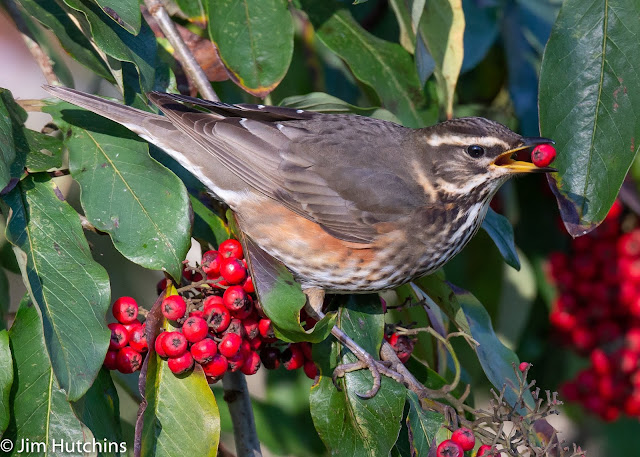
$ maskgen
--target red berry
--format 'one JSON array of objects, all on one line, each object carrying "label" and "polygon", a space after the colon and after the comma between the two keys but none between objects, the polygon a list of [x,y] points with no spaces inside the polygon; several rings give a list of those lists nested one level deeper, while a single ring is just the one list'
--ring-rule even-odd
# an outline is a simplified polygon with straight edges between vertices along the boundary
[{"label": "red berry", "polygon": [[148,345],[146,337],[146,327],[147,326],[143,325],[138,326],[130,333],[129,344],[132,348],[141,353],[148,351]]},{"label": "red berry", "polygon": [[491,449],[491,446],[489,445],[481,445],[478,450],[476,456],[477,457],[481,457],[486,455],[488,456]]},{"label": "red berry", "polygon": [[280,359],[285,369],[290,370],[295,370],[301,368],[304,364],[305,359],[301,348],[294,344],[290,344],[288,348],[283,351],[280,356]]},{"label": "red berry", "polygon": [[187,340],[191,343],[195,343],[202,340],[207,336],[208,332],[208,324],[204,319],[200,317],[193,316],[186,319],[184,323],[182,328],[182,332]]},{"label": "red berry", "polygon": [[244,362],[241,368],[242,373],[246,375],[252,375],[256,373],[260,367],[260,357],[258,353],[254,351],[251,351],[247,354],[245,354]]},{"label": "red berry", "polygon": [[242,284],[243,289],[248,293],[253,293],[256,291],[255,290],[252,278],[249,274]]},{"label": "red berry", "polygon": [[280,364],[280,352],[278,348],[272,346],[268,346],[263,348],[260,352],[260,356],[262,364],[268,369],[272,370],[278,368]]},{"label": "red berry", "polygon": [[316,364],[311,360],[306,360],[304,363],[303,368],[305,375],[310,379],[315,380],[318,374],[318,369]]},{"label": "red berry", "polygon": [[140,353],[130,347],[124,347],[118,351],[116,359],[116,363],[118,371],[127,374],[132,373],[140,369],[142,362],[142,357]]},{"label": "red berry", "polygon": [[624,400],[623,408],[626,414],[630,416],[640,416],[640,392],[636,391],[629,396]]},{"label": "red berry", "polygon": [[405,335],[400,335],[394,332],[389,338],[389,344],[391,345],[399,359],[402,363],[406,363],[409,359],[413,350],[414,344],[412,340]]},{"label": "red berry", "polygon": [[162,314],[168,319],[173,321],[177,320],[181,318],[185,315],[186,309],[186,304],[184,300],[181,296],[177,295],[173,295],[164,299],[161,305]]},{"label": "red berry", "polygon": [[465,427],[461,427],[452,433],[451,440],[460,445],[464,451],[467,451],[473,449],[475,445],[475,438],[474,433],[470,429]]},{"label": "red berry", "polygon": [[194,360],[190,352],[186,351],[182,355],[175,357],[170,357],[168,360],[168,366],[171,371],[175,374],[179,375],[184,373],[192,369],[194,362]]},{"label": "red berry", "polygon": [[[223,260],[220,267],[220,273],[225,280],[230,284],[241,284],[246,279],[247,275],[247,271],[241,261],[235,258],[228,258]],[[239,286],[242,291],[242,286]]]},{"label": "red berry", "polygon": [[228,309],[224,305],[220,304],[212,304],[208,306],[206,304],[206,299],[205,301],[205,308],[206,310],[203,317],[209,320],[209,324],[211,328],[214,332],[220,333],[224,331],[229,327],[231,320],[231,315]]},{"label": "red berry", "polygon": [[638,369],[639,355],[637,353],[625,348],[621,350],[620,359],[620,367],[622,372],[626,374],[630,374],[634,372]]},{"label": "red berry", "polygon": [[103,364],[104,367],[109,370],[116,370],[117,368],[117,355],[118,351],[112,350],[108,350],[105,357]]},{"label": "red berry", "polygon": [[609,373],[610,369],[610,365],[608,357],[602,349],[596,348],[591,352],[590,357],[593,367],[595,372],[601,375],[605,375]]},{"label": "red berry", "polygon": [[313,359],[312,354],[312,347],[311,343],[307,342],[301,342],[299,344],[306,360],[311,360]]},{"label": "red berry", "polygon": [[464,452],[461,446],[457,443],[449,439],[450,440],[445,440],[438,445],[436,455],[438,457],[464,457]]},{"label": "red berry", "polygon": [[136,320],[137,321],[131,322],[133,323],[123,324],[124,328],[125,327],[130,338],[134,330],[135,330],[143,325],[142,323]]},{"label": "red berry", "polygon": [[259,334],[258,324],[258,320],[256,319],[255,315],[251,315],[242,320],[242,324],[244,328],[247,338],[251,340],[256,338]]},{"label": "red berry", "polygon": [[187,340],[183,334],[176,331],[170,332],[164,332],[168,334],[166,334],[162,341],[162,347],[164,351],[168,357],[177,357],[183,354],[187,349],[188,344]]},{"label": "red berry", "polygon": [[549,318],[552,325],[561,331],[565,332],[569,332],[575,328],[577,323],[574,315],[568,312],[564,311],[553,310],[550,314]]},{"label": "red berry", "polygon": [[234,333],[226,333],[218,345],[218,351],[223,355],[228,358],[235,356],[239,352],[242,342],[242,338],[238,334]]},{"label": "red berry", "polygon": [[117,323],[111,323],[107,325],[111,331],[111,335],[110,339],[109,348],[111,350],[118,350],[125,347],[128,343],[129,337],[127,329],[121,324]]},{"label": "red berry", "polygon": [[262,338],[267,342],[273,342],[276,340],[272,324],[270,319],[261,319],[258,324],[259,332]]},{"label": "red berry", "polygon": [[137,319],[138,313],[138,305],[136,301],[132,297],[128,297],[124,296],[117,299],[113,305],[112,312],[114,316],[120,323],[124,324],[128,324],[133,322]]},{"label": "red berry", "polygon": [[245,355],[240,351],[233,356],[227,358],[228,362],[228,371],[233,372],[240,370],[244,363],[245,359]]},{"label": "red berry", "polygon": [[220,269],[220,265],[223,258],[218,251],[212,250],[206,251],[203,255],[201,265],[203,270],[207,275],[207,277],[213,276],[212,280],[219,275]]},{"label": "red berry", "polygon": [[253,314],[254,309],[252,297],[248,296],[244,307],[238,310],[232,311],[232,316],[239,319],[243,321]]},{"label": "red berry", "polygon": [[250,346],[253,350],[257,350],[261,348],[262,347],[263,341],[261,338],[257,337],[249,340]]},{"label": "red berry", "polygon": [[633,352],[640,353],[640,327],[635,326],[629,329],[625,336],[625,342],[627,347]]},{"label": "red berry", "polygon": [[537,146],[533,149],[531,158],[533,163],[537,167],[547,167],[555,159],[556,155],[556,150],[552,145],[548,144],[542,144]]},{"label": "red berry", "polygon": [[206,375],[212,377],[218,377],[223,375],[227,371],[228,367],[228,362],[226,357],[220,354],[215,354],[211,361],[207,363],[202,365],[203,370]]},{"label": "red berry", "polygon": [[164,339],[165,339],[170,332],[161,332],[156,338],[155,340],[154,347],[156,354],[163,358],[167,358],[168,356],[164,349],[163,344]]},{"label": "red berry", "polygon": [[226,307],[232,312],[241,310],[247,305],[248,297],[247,293],[243,290],[241,286],[231,286],[226,289],[223,295],[223,302]]},{"label": "red berry", "polygon": [[191,354],[196,361],[201,364],[205,364],[211,361],[217,352],[217,344],[211,339],[204,339],[192,345],[190,349]]},{"label": "red berry", "polygon": [[228,258],[243,259],[244,256],[242,246],[240,242],[234,239],[229,239],[222,242],[219,247],[219,252],[224,258]]}]

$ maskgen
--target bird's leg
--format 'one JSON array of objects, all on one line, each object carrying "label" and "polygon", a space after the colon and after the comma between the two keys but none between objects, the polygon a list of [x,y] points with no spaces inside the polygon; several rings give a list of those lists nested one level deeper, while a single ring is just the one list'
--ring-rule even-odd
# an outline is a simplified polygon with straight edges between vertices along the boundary
[{"label": "bird's leg", "polygon": [[[338,377],[343,377],[346,373],[366,368],[368,368],[373,377],[373,385],[371,389],[363,394],[357,393],[358,396],[365,399],[374,397],[379,390],[381,383],[381,373],[402,382],[398,377],[399,375],[386,367],[385,362],[377,361],[341,329],[337,326],[334,326],[331,331],[334,337],[354,354],[358,360],[358,362],[340,365],[335,368],[333,378],[334,384]],[[303,290],[307,297],[305,308],[308,314],[316,320],[320,320],[326,315],[322,312],[322,308],[325,293],[323,289],[315,288],[312,288]]]}]

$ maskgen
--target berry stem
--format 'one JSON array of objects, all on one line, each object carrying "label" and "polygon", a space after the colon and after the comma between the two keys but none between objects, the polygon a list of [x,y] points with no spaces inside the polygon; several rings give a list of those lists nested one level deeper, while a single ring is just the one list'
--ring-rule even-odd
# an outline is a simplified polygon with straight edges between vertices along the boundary
[{"label": "berry stem", "polygon": [[238,457],[261,457],[262,455],[259,441],[257,435],[249,391],[248,390],[245,377],[241,372],[227,372],[222,379],[224,394],[223,398],[227,404],[233,424],[234,438]]}]

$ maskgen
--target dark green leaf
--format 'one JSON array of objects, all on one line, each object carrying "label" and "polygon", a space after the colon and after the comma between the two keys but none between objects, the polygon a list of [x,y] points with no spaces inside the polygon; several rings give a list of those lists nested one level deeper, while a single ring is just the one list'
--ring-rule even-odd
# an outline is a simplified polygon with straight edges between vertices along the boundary
[{"label": "dark green leaf", "polygon": [[26,119],[26,113],[14,102],[11,92],[5,89],[0,89],[0,190],[6,187],[11,177],[11,166],[16,158],[16,151],[19,147],[17,144],[20,140],[22,133],[22,125]]},{"label": "dark green leaf", "polygon": [[640,85],[640,48],[637,44],[637,38],[640,34],[640,22],[636,20],[638,4],[635,0],[603,0],[595,2],[568,0],[562,6],[544,54],[540,79],[540,123],[542,134],[555,140],[558,156],[553,166],[560,172],[552,177],[557,187],[556,192],[565,226],[574,237],[591,231],[603,220],[616,197],[625,176],[640,146],[640,93],[636,90]]},{"label": "dark green leaf", "polygon": [[192,21],[206,22],[206,17],[203,5],[201,0],[176,0],[176,3],[182,12]]},{"label": "dark green leaf", "polygon": [[287,72],[293,53],[293,20],[288,10],[288,3],[283,0],[206,0],[208,23],[210,37],[217,47],[222,61],[228,70],[232,79],[247,92],[258,97],[264,97],[276,88]]},{"label": "dark green leaf", "polygon": [[125,455],[126,447],[122,436],[120,420],[119,401],[115,386],[108,370],[102,369],[88,392],[79,400],[71,404],[77,416],[91,431],[95,439],[103,443],[107,442],[107,446],[99,456],[116,456]]},{"label": "dark green leaf", "polygon": [[428,457],[432,444],[438,431],[442,426],[444,422],[443,414],[433,411],[424,410],[419,399],[415,393],[407,390],[407,401],[410,407],[408,416],[406,420],[408,428],[409,442],[412,456],[421,457],[419,456]]},{"label": "dark green leaf", "polygon": [[497,38],[499,30],[498,17],[499,9],[491,4],[485,4],[472,0],[462,0],[463,9],[465,18],[464,43],[464,57],[461,72],[465,72],[473,68],[482,61]]},{"label": "dark green leaf", "polygon": [[32,174],[19,183],[4,199],[12,212],[7,227],[7,238],[13,245],[21,268],[23,279],[31,297],[39,307],[42,315],[48,353],[58,381],[70,400],[77,400],[88,390],[102,365],[109,341],[109,334],[104,317],[109,306],[109,281],[105,270],[94,261],[83,233],[78,215],[67,203],[59,199],[60,191],[50,179]]},{"label": "dark green leaf", "polygon": [[62,151],[63,145],[60,139],[27,129],[23,129],[29,149],[29,153],[26,158],[26,167],[30,173],[38,172],[61,167],[62,163]]},{"label": "dark green leaf", "polygon": [[[109,56],[121,62],[129,62],[135,65],[139,74],[139,83],[142,91],[147,92],[154,89],[154,79],[156,63],[157,45],[155,37],[147,23],[143,21],[139,33],[135,36],[131,35],[113,20],[96,4],[89,0],[64,0],[67,5],[78,12],[73,15],[88,20],[91,27],[91,35],[97,46]],[[112,68],[117,72],[122,68]]]},{"label": "dark green leaf", "polygon": [[320,92],[314,92],[304,95],[287,97],[281,101],[280,105],[295,108],[325,113],[346,114],[351,113],[394,122],[399,124],[400,122],[397,117],[386,109],[373,107],[364,108],[349,104],[338,98],[328,94]]},{"label": "dark green leaf", "polygon": [[382,101],[382,106],[398,116],[404,125],[410,127],[420,127],[432,124],[437,120],[437,113],[432,109],[428,109],[426,101],[411,55],[398,44],[382,40],[370,34],[357,23],[346,8],[339,3],[332,1],[319,2],[311,0],[302,0],[302,4],[316,30],[318,36],[331,50],[344,59],[356,78],[373,88]]},{"label": "dark green leaf", "polygon": [[[310,399],[311,403],[311,412],[317,431],[332,455],[354,457],[365,456],[376,457],[388,455],[397,439],[401,426],[406,388],[396,382],[383,376],[380,390],[373,398],[365,400],[357,396],[356,392],[363,393],[372,387],[372,378],[368,369],[348,373],[338,381],[342,390],[338,392],[331,379],[333,371],[338,364],[355,362],[355,357],[331,338],[314,347],[314,360],[319,364],[320,376],[318,383],[312,387]],[[365,350],[371,354],[378,354],[383,335],[384,325],[384,317],[381,311],[380,301],[377,295],[351,295],[346,307],[340,309],[337,324]]]},{"label": "dark green leaf", "polygon": [[4,269],[0,267],[0,329],[5,329],[7,326],[7,316],[9,312],[10,304],[9,282],[6,273]]},{"label": "dark green leaf", "polygon": [[[98,229],[110,234],[116,248],[128,259],[147,268],[167,270],[174,278],[181,278],[182,264],[190,245],[190,229],[189,198],[182,182],[168,170],[150,157],[148,145],[125,128],[99,116],[74,107],[70,110],[63,109],[61,113],[64,120],[72,125],[72,135],[67,140],[71,175],[79,182],[82,191],[81,200],[87,218]],[[60,115],[52,112],[56,118]]]},{"label": "dark green leaf", "polygon": [[458,77],[462,66],[464,48],[463,43],[465,20],[462,8],[462,0],[429,0],[426,4],[418,26],[418,39],[422,40],[435,62],[435,74],[442,93],[444,94],[443,103],[447,117],[452,117],[453,109],[453,100]]},{"label": "dark green leaf", "polygon": [[482,228],[488,233],[498,248],[506,263],[517,270],[520,270],[520,263],[515,245],[513,228],[508,219],[504,216],[495,212],[490,207],[482,224]]},{"label": "dark green leaf", "polygon": [[10,416],[10,393],[14,378],[13,365],[13,360],[9,343],[9,335],[6,330],[0,331],[0,438],[9,424]]},{"label": "dark green leaf", "polygon": [[94,0],[102,9],[105,13],[121,26],[134,35],[139,33],[141,26],[141,15],[139,1],[137,0]]},{"label": "dark green leaf", "polygon": [[47,355],[42,326],[38,311],[30,300],[26,297],[22,301],[9,334],[11,348],[14,360],[15,380],[11,392],[11,422],[4,437],[16,444],[11,455],[26,455],[18,452],[17,444],[27,439],[32,443],[44,443],[45,449],[37,448],[29,455],[64,456],[82,456],[82,452],[65,453],[58,448],[53,450],[53,439],[57,443],[91,442],[94,438],[90,430],[82,424],[75,415],[71,405],[66,398],[65,392],[59,385]]},{"label": "dark green leaf", "polygon": [[176,376],[169,369],[166,361],[162,360],[154,353],[149,356],[145,392],[147,404],[144,414],[144,422],[141,439],[141,457],[168,457],[181,456],[216,457],[220,435],[220,418],[215,398],[199,365],[193,372],[185,376]]},{"label": "dark green leaf", "polygon": [[66,12],[56,1],[48,0],[19,0],[18,2],[24,9],[29,16],[33,17],[46,27],[51,30],[60,43],[64,50],[68,52],[72,57],[95,73],[111,82],[116,82],[105,62],[98,52]]},{"label": "dark green leaf", "polygon": [[284,265],[266,253],[248,238],[242,240],[246,249],[247,259],[251,270],[258,299],[264,312],[272,321],[277,337],[286,341],[308,341],[316,343],[325,339],[331,331],[336,317],[335,313],[329,313],[310,330],[306,331],[300,324],[300,311],[305,304],[306,298],[302,291],[301,287],[294,279],[292,275]]},{"label": "dark green leaf", "polygon": [[411,19],[411,13],[405,0],[390,0],[389,4],[392,8],[396,17],[400,31],[399,41],[405,50],[412,54],[415,52],[416,39]]}]

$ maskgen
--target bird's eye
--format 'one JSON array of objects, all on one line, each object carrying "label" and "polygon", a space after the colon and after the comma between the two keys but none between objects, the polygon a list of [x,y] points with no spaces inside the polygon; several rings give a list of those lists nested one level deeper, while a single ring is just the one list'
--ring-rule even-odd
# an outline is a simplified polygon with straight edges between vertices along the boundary
[{"label": "bird's eye", "polygon": [[467,148],[467,153],[473,158],[479,158],[483,156],[485,152],[484,148],[478,145],[472,145]]}]

